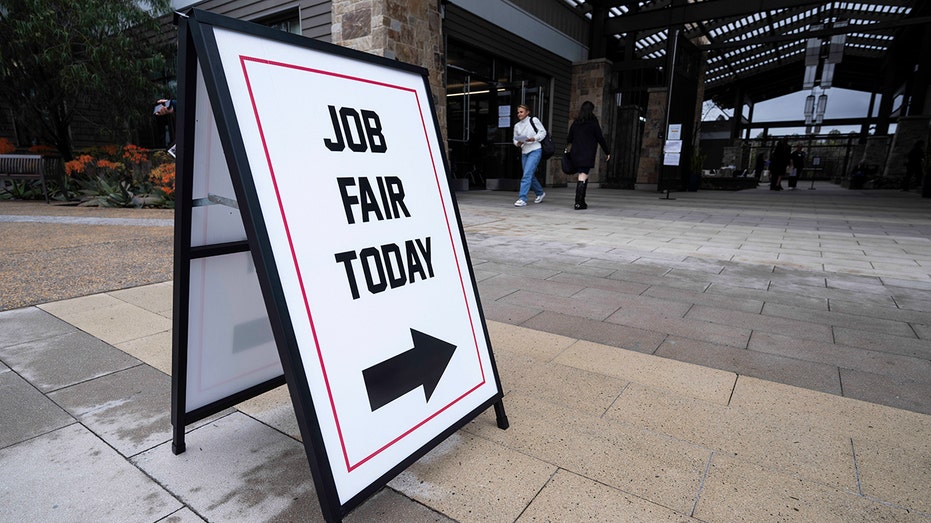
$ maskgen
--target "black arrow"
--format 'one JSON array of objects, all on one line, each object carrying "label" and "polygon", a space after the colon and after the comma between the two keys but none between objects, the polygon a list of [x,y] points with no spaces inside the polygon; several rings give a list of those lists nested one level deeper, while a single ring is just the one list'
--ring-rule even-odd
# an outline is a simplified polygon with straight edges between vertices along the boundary
[{"label": "black arrow", "polygon": [[414,347],[389,359],[362,371],[372,412],[422,385],[424,389],[426,401],[429,401],[452,357],[457,346],[410,328]]}]

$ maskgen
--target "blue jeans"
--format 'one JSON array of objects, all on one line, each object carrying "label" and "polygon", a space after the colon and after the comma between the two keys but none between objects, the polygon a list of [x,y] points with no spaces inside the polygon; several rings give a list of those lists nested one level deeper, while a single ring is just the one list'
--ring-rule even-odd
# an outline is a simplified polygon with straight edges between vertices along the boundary
[{"label": "blue jeans", "polygon": [[539,148],[528,153],[522,155],[521,160],[523,172],[520,187],[519,199],[526,201],[528,196],[528,192],[532,189],[537,196],[543,194],[544,190],[541,184],[535,176],[535,172],[542,156],[542,149]]}]

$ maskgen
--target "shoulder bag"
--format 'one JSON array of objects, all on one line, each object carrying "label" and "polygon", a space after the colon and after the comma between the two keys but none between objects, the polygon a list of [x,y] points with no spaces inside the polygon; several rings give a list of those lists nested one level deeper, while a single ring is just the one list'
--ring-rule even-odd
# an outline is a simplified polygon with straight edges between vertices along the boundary
[{"label": "shoulder bag", "polygon": [[[547,132],[546,135],[541,142],[542,150],[542,159],[545,160],[550,158],[554,155],[555,151],[555,146],[552,140],[549,132]],[[535,133],[539,132],[534,123],[534,117],[531,116],[530,123]]]}]

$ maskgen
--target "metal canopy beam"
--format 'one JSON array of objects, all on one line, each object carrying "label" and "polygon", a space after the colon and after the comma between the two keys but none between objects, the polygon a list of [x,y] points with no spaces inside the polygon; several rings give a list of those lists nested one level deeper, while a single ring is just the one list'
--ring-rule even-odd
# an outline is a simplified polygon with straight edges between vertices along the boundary
[{"label": "metal canopy beam", "polygon": [[[919,17],[900,20],[861,25],[840,27],[773,36],[759,37],[753,39],[751,43],[755,44],[776,43],[788,41],[795,41],[810,38],[822,38],[837,34],[886,32],[909,26],[931,23],[931,17]],[[698,47],[703,50],[713,50],[748,46],[748,41],[743,41],[731,41],[708,44],[699,44]]]},{"label": "metal canopy beam", "polygon": [[822,4],[824,1],[810,0],[715,0],[717,1],[672,6],[666,8],[640,11],[622,16],[610,18],[605,22],[605,33],[610,34],[619,34],[664,28],[715,19],[730,18],[781,9],[803,7]]},{"label": "metal canopy beam", "polygon": [[738,87],[754,103],[798,91],[803,87],[807,41],[813,38],[823,41],[819,54],[826,55],[832,36],[846,34],[842,61],[834,66],[833,87],[888,94],[891,87],[882,87],[877,80],[884,77],[891,86],[905,83],[916,61],[915,53],[922,46],[911,35],[931,32],[931,2],[924,0],[864,0],[849,2],[819,0],[562,0],[593,16],[599,16],[600,33],[608,42],[606,57],[615,61],[615,70],[635,70],[647,65],[666,61],[669,33],[680,27],[686,37],[707,53],[705,98],[714,98],[723,108],[732,105]]}]

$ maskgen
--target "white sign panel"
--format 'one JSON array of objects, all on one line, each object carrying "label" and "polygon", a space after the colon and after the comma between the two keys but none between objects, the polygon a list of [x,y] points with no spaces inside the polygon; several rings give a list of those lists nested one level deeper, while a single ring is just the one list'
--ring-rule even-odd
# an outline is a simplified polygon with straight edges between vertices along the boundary
[{"label": "white sign panel", "polygon": [[668,166],[678,166],[680,162],[680,153],[664,153],[663,165]]},{"label": "white sign panel", "polygon": [[668,130],[668,134],[667,138],[670,140],[681,140],[682,124],[670,124]]},{"label": "white sign panel", "polygon": [[498,128],[509,128],[511,125],[511,109],[509,105],[499,105],[498,108]]},{"label": "white sign panel", "polygon": [[[677,139],[670,139],[665,141],[664,148],[663,165],[670,166],[678,166],[680,162],[681,151],[682,147],[682,141]],[[678,126],[670,126],[671,129]],[[678,136],[678,130],[676,135]]]},{"label": "white sign panel", "polygon": [[[250,252],[246,251],[192,260],[190,267],[187,354],[185,410],[190,412],[282,375],[282,370]],[[235,195],[201,71],[198,67],[197,76],[196,132],[200,141],[193,151],[193,169],[199,175],[192,178],[192,200],[199,203],[191,211],[191,245],[200,246],[247,240],[241,214],[235,207],[214,202],[235,202]]]},{"label": "white sign panel", "polygon": [[216,42],[269,241],[340,501],[345,502],[447,429],[500,392],[449,186],[423,75],[215,27]]}]

